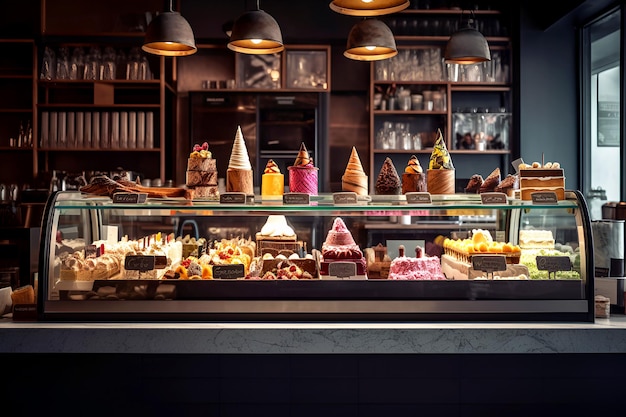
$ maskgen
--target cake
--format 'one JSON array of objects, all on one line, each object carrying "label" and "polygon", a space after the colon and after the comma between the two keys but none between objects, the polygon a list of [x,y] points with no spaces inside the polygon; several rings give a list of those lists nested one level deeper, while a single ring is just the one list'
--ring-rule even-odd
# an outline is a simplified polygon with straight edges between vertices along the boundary
[{"label": "cake", "polygon": [[464,239],[452,239],[448,238],[444,239],[443,245],[444,253],[466,263],[471,263],[471,257],[474,255],[485,255],[489,254],[498,255],[504,255],[506,258],[506,262],[511,264],[518,263],[521,255],[521,250],[520,246],[507,242],[502,242],[494,241],[489,231],[482,229],[472,229],[472,237]]},{"label": "cake", "polygon": [[253,173],[247,149],[240,126],[238,125],[230,157],[226,179],[226,192],[241,192],[250,195],[254,195],[253,182]]},{"label": "cake", "polygon": [[361,161],[357,152],[356,147],[353,146],[350,157],[342,178],[342,191],[349,192],[354,192],[358,195],[368,195],[368,177],[365,173],[361,163]]},{"label": "cake", "polygon": [[280,171],[280,169],[273,159],[269,159],[267,163],[262,178],[261,193],[263,200],[277,200],[281,199],[284,193],[284,176]]},{"label": "cake", "polygon": [[401,191],[402,195],[408,192],[423,192],[427,191],[426,180],[422,167],[416,155],[412,155],[409,160],[402,175]]},{"label": "cake", "polygon": [[219,199],[218,185],[218,175],[217,171],[216,160],[212,158],[212,154],[208,149],[208,143],[206,141],[201,145],[195,144],[187,162],[186,179],[186,184],[189,194],[192,199]]},{"label": "cake", "polygon": [[519,246],[523,249],[555,249],[555,240],[552,231],[548,230],[528,229],[524,229],[519,231]]},{"label": "cake", "polygon": [[427,171],[427,190],[432,194],[455,194],[455,170],[440,129],[438,132],[438,136],[435,142],[434,147],[429,160],[429,167]]},{"label": "cake", "polygon": [[293,166],[288,166],[289,176],[289,192],[304,193],[311,195],[318,195],[318,168],[314,167],[313,160],[309,155],[309,154],[304,143],[301,143],[299,151]]},{"label": "cake", "polygon": [[482,175],[478,174],[473,174],[470,178],[464,190],[467,193],[479,193],[479,191],[484,181]]},{"label": "cake", "polygon": [[257,256],[262,256],[267,253],[276,256],[282,254],[288,257],[293,253],[300,254],[302,247],[302,242],[297,242],[297,236],[293,228],[287,222],[285,215],[269,215],[261,229],[256,235],[256,240]]},{"label": "cake", "polygon": [[521,163],[519,167],[519,176],[520,198],[523,200],[532,200],[532,194],[536,192],[555,192],[558,201],[565,199],[565,182],[564,171],[558,162],[548,162],[543,164],[535,162],[530,165]]},{"label": "cake", "polygon": [[494,271],[490,275],[484,271],[474,269],[472,264],[467,262],[462,261],[450,255],[444,254],[441,259],[441,267],[444,274],[448,279],[457,280],[489,279],[498,280],[526,280],[530,279],[530,273],[528,267],[522,264],[506,264],[506,270]]},{"label": "cake", "polygon": [[329,231],[322,245],[321,254],[320,271],[321,275],[329,275],[329,264],[333,262],[352,262],[356,264],[356,271],[357,275],[365,275],[367,270],[366,267],[366,261],[360,248],[355,242],[351,233],[346,226],[342,218],[338,217],[334,219],[332,227]]},{"label": "cake", "polygon": [[495,189],[494,191],[499,192],[505,193],[510,197],[514,197],[514,191],[519,189],[519,175],[515,174],[510,174],[505,177]]},{"label": "cake", "polygon": [[442,271],[439,257],[432,257],[426,256],[423,249],[419,246],[415,248],[415,257],[409,257],[405,256],[405,248],[401,244],[398,249],[400,255],[391,261],[388,279],[393,280],[445,280],[446,278]]},{"label": "cake", "polygon": [[390,157],[386,157],[380,170],[375,185],[375,191],[377,195],[398,195],[401,191],[401,182],[395,167]]},{"label": "cake", "polygon": [[479,188],[479,193],[489,192],[493,192],[500,183],[501,179],[501,172],[499,167],[496,167],[484,180],[482,185]]},{"label": "cake", "polygon": [[368,279],[384,279],[388,278],[391,259],[387,252],[387,248],[380,243],[377,246],[365,248],[364,253],[368,274]]}]

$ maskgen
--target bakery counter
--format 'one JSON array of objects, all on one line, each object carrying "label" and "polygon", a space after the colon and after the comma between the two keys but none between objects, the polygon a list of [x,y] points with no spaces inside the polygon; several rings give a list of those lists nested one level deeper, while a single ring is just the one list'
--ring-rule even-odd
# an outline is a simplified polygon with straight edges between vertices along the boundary
[{"label": "bakery counter", "polygon": [[448,323],[267,323],[157,323],[149,322],[143,323],[19,322],[6,318],[0,320],[0,353],[108,353],[193,354],[472,354],[623,353],[626,345],[626,315],[613,315],[607,319],[596,319],[595,323],[492,323],[488,322]]}]

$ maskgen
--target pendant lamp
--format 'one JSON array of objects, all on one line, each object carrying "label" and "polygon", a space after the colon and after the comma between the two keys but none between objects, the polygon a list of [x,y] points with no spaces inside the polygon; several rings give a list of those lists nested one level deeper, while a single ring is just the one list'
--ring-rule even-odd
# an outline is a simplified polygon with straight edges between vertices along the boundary
[{"label": "pendant lamp", "polygon": [[398,52],[393,34],[387,25],[381,21],[376,19],[364,19],[353,26],[348,36],[347,47],[344,54],[347,58],[364,61],[370,61],[386,59],[395,56]]},{"label": "pendant lamp", "polygon": [[474,19],[469,18],[467,22],[467,26],[452,34],[447,43],[444,54],[444,59],[446,63],[453,63],[466,65],[479,63],[491,60],[491,56],[488,43],[484,36],[476,29],[472,26]]},{"label": "pendant lamp", "polygon": [[172,8],[172,0],[169,0],[169,10],[159,14],[151,21],[146,31],[145,39],[142,48],[146,52],[157,55],[172,56],[184,56],[194,54],[197,50],[192,29],[188,22],[178,12],[174,12]]},{"label": "pendant lamp", "polygon": [[271,54],[281,52],[284,48],[281,31],[279,25],[273,17],[264,11],[259,9],[259,2],[257,1],[255,10],[248,11],[236,19],[233,25],[228,48],[234,51],[247,54]]},{"label": "pendant lamp", "polygon": [[334,0],[328,5],[332,10],[341,14],[356,16],[379,16],[398,12],[405,9],[409,6],[410,2],[409,0]]}]

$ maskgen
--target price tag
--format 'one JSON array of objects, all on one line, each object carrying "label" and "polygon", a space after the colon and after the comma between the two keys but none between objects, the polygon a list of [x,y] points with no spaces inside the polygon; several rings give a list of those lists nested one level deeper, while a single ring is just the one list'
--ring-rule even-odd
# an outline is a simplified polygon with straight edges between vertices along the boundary
[{"label": "price tag", "polygon": [[493,279],[493,273],[496,271],[505,271],[507,268],[506,257],[502,255],[473,255],[472,258],[472,266],[475,270],[484,271],[487,275],[491,274]]},{"label": "price tag", "polygon": [[408,192],[404,195],[406,196],[407,203],[414,204],[431,204],[432,202],[431,194],[428,192]]},{"label": "price tag", "polygon": [[497,192],[486,192],[480,194],[482,204],[507,204],[507,196],[505,193]]},{"label": "price tag", "polygon": [[352,262],[342,261],[337,262],[333,262],[328,264],[328,271],[329,275],[338,277],[339,278],[346,278],[358,275],[357,274],[357,270],[356,263]]},{"label": "price tag", "polygon": [[118,192],[113,195],[113,203],[134,204],[145,203],[147,199],[147,193],[140,193],[122,192]]},{"label": "price tag", "polygon": [[531,198],[533,203],[542,204],[558,204],[558,201],[556,193],[552,191],[544,191],[538,192],[531,193]]},{"label": "price tag", "polygon": [[357,204],[357,194],[354,192],[336,192],[338,193],[333,193],[333,200],[334,204]]},{"label": "price tag", "polygon": [[230,265],[215,265],[212,267],[213,277],[215,279],[230,279],[245,278],[245,270],[243,264],[232,264]]},{"label": "price tag", "polygon": [[283,204],[290,205],[288,204],[295,205],[310,205],[310,195],[307,193],[302,193],[290,192],[283,195]]},{"label": "price tag", "polygon": [[155,269],[156,257],[152,255],[127,255],[125,258],[124,267],[126,270],[130,270],[147,271]]},{"label": "price tag", "polygon": [[567,256],[536,256],[536,263],[538,270],[543,270],[548,271],[548,278],[551,274],[555,279],[557,271],[571,271],[572,267],[571,259]]},{"label": "price tag", "polygon": [[247,201],[246,194],[241,192],[228,192],[226,193],[221,193],[220,196],[220,203],[225,204],[246,204]]}]

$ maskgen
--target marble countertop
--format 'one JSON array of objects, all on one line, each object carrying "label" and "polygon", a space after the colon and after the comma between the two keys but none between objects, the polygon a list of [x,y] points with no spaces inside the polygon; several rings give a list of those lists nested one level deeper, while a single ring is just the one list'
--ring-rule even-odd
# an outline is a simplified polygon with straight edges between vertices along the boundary
[{"label": "marble countertop", "polygon": [[626,315],[613,315],[607,319],[596,319],[596,323],[577,323],[515,322],[499,323],[465,322],[443,323],[436,322],[412,323],[289,323],[285,322],[255,323],[140,322],[134,323],[74,322],[19,322],[6,318],[0,319],[0,353],[95,353],[260,354],[359,354],[363,353],[374,354],[442,353],[457,354],[485,353],[489,354],[546,353],[626,353]]}]

